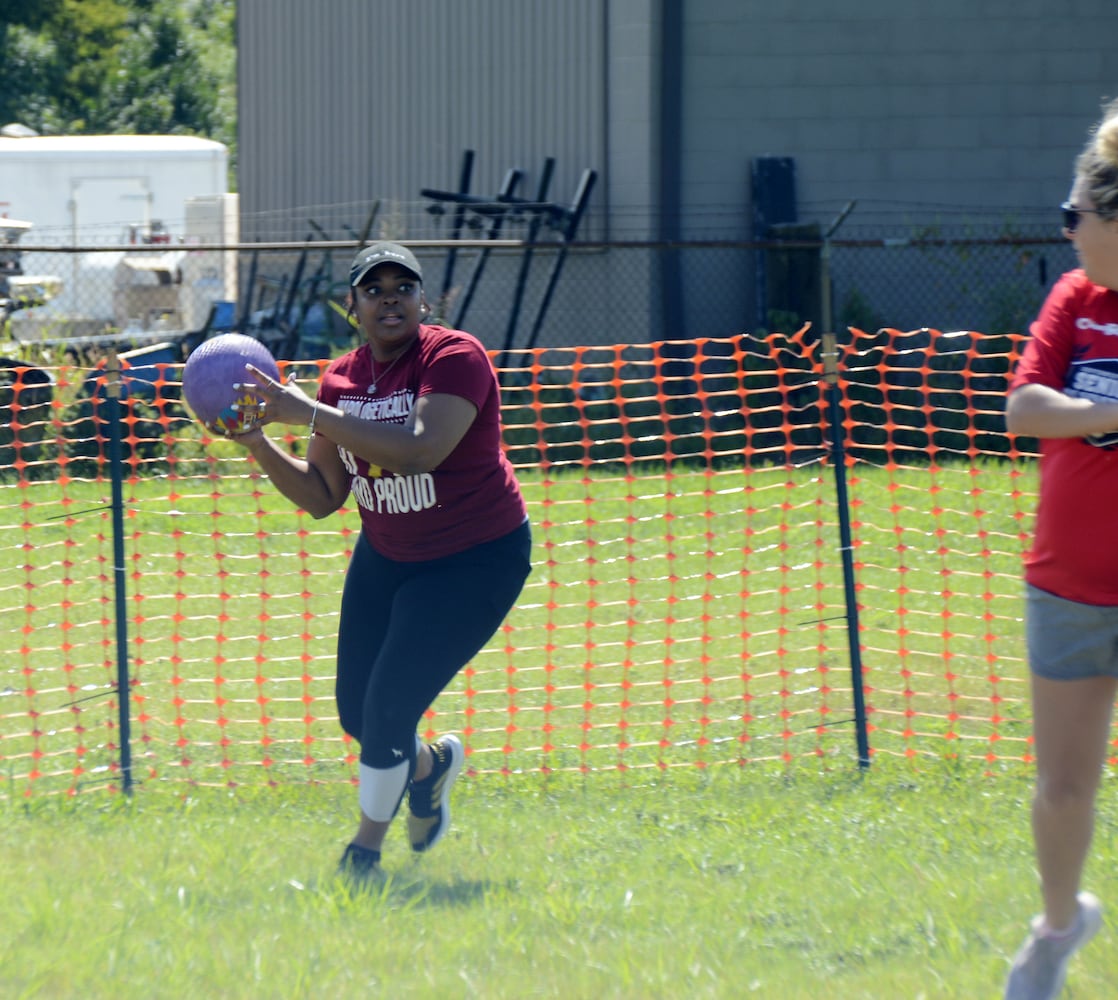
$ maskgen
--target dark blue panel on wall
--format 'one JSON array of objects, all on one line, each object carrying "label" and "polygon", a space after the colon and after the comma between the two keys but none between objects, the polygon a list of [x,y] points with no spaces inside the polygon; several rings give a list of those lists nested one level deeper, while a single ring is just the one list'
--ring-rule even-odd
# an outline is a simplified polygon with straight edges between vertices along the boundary
[{"label": "dark blue panel on wall", "polygon": [[753,236],[757,239],[768,238],[770,226],[797,222],[795,159],[791,157],[766,156],[756,158],[752,161],[751,198],[753,209]]}]

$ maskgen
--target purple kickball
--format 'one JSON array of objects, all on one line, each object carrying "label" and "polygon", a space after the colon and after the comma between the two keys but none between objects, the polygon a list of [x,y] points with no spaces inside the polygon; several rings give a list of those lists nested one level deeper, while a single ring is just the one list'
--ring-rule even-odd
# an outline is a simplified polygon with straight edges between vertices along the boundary
[{"label": "purple kickball", "polygon": [[279,373],[277,363],[267,348],[257,339],[236,333],[225,333],[205,341],[189,355],[183,370],[182,379],[183,394],[194,415],[209,429],[225,435],[246,430],[253,422],[253,416],[237,409],[238,404],[250,407],[258,401],[254,393],[233,386],[252,381],[252,376],[244,369],[247,362],[278,381]]}]

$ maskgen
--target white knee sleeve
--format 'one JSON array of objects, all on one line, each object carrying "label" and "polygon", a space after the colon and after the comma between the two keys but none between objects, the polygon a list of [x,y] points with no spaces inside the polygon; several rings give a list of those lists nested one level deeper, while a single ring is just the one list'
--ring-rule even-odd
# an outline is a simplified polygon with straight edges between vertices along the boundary
[{"label": "white knee sleeve", "polygon": [[378,822],[388,822],[393,818],[406,788],[409,778],[410,762],[405,760],[389,769],[372,768],[363,763],[359,764],[359,801],[362,812],[371,820]]}]

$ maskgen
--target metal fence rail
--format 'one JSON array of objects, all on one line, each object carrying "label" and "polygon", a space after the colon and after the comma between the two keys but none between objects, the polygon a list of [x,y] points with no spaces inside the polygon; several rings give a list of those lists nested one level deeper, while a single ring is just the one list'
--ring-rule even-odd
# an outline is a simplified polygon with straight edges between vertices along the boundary
[{"label": "metal fence rail", "polygon": [[[492,350],[650,342],[793,331],[808,321],[816,331],[833,328],[843,342],[847,328],[978,330],[991,334],[1024,333],[1056,277],[1076,263],[1071,246],[1048,227],[1013,227],[985,234],[928,226],[894,227],[852,238],[758,241],[563,243],[542,231],[536,244],[510,240],[419,241],[415,245],[427,275],[426,290],[436,318],[472,331]],[[237,329],[260,336],[283,359],[314,359],[336,353],[354,341],[345,316],[346,276],[354,243],[309,240],[305,243],[86,248],[30,247],[21,252],[22,277],[3,307],[6,354],[50,364],[67,351],[76,360],[92,345],[114,343],[119,347],[195,339],[207,328]]]}]

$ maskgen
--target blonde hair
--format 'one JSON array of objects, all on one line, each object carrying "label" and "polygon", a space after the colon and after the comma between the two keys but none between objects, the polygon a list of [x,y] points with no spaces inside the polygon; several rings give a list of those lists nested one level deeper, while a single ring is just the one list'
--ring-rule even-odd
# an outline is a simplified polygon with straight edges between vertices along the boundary
[{"label": "blonde hair", "polygon": [[1087,143],[1076,162],[1076,176],[1085,183],[1087,191],[1100,216],[1109,219],[1118,218],[1118,100],[1113,100],[1104,106],[1102,119],[1093,127]]}]

